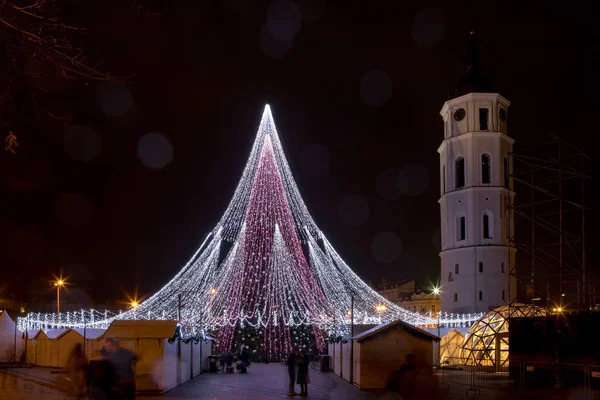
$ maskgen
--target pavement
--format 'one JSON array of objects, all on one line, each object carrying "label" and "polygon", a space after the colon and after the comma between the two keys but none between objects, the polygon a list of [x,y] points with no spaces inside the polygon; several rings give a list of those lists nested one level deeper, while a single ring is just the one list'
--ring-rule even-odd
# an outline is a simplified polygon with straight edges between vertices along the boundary
[{"label": "pavement", "polygon": [[5,370],[0,370],[0,400],[64,400],[69,397],[62,392],[48,385],[44,385],[43,382],[39,382],[32,379],[25,379],[15,374],[10,373]]}]

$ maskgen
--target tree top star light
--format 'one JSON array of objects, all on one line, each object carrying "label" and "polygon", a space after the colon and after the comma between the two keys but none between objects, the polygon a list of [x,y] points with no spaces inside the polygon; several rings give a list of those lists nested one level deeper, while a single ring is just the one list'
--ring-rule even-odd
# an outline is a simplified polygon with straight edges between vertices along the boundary
[{"label": "tree top star light", "polygon": [[281,351],[290,345],[289,327],[311,325],[319,342],[317,330],[336,331],[344,330],[353,318],[355,324],[376,324],[400,319],[411,324],[421,326],[438,324],[463,325],[478,319],[481,315],[424,315],[411,312],[388,301],[363,282],[341,258],[311,217],[295,183],[281,145],[268,104],[264,110],[259,129],[247,163],[233,197],[221,219],[189,261],[176,276],[154,295],[126,312],[111,315],[91,310],[58,315],[48,314],[31,314],[19,320],[20,328],[36,328],[89,326],[102,327],[117,319],[162,319],[179,320],[184,335],[195,335],[201,332],[218,330],[220,346],[230,347],[236,328],[250,326],[263,331],[267,351]]}]

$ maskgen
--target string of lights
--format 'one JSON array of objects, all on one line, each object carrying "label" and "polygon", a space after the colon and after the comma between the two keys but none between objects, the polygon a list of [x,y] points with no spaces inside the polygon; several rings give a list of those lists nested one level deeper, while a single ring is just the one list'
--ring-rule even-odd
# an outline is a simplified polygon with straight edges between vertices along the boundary
[{"label": "string of lights", "polygon": [[377,324],[400,319],[415,326],[433,326],[439,323],[448,326],[465,326],[480,318],[482,314],[421,314],[409,311],[385,299],[359,278],[337,253],[311,217],[295,183],[281,145],[268,104],[264,111],[257,135],[239,183],[222,218],[189,261],[162,289],[130,310],[114,313],[86,310],[56,314],[31,313],[17,321],[20,329],[80,328],[86,327],[107,328],[113,320],[153,319],[158,320],[179,320],[183,335],[195,335],[199,332],[218,331],[220,347],[231,348],[236,330],[248,326],[258,329],[263,335],[263,350],[270,354],[281,354],[291,347],[290,328],[311,325],[319,347],[324,345],[322,331],[335,336],[346,331],[352,318],[356,324]]}]

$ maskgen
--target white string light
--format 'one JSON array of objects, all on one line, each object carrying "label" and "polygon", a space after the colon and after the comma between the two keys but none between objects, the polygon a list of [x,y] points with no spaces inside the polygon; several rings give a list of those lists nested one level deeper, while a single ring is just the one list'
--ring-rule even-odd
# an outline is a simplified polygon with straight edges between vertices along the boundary
[{"label": "white string light", "polygon": [[308,325],[334,333],[347,331],[346,326],[350,323],[353,303],[354,322],[358,324],[376,324],[400,319],[415,326],[432,326],[440,323],[449,326],[465,326],[480,318],[483,314],[454,315],[411,312],[385,299],[361,280],[341,258],[310,216],[293,178],[275,128],[270,109],[267,104],[250,155],[232,199],[218,224],[187,263],[174,278],[155,294],[132,310],[116,313],[83,310],[76,313],[47,314],[31,313],[17,321],[20,329],[79,328],[84,327],[107,328],[113,320],[148,319],[179,320],[185,334],[217,329],[224,347],[231,346],[236,326],[249,326],[264,329],[266,350],[271,353],[290,347],[289,327]]}]

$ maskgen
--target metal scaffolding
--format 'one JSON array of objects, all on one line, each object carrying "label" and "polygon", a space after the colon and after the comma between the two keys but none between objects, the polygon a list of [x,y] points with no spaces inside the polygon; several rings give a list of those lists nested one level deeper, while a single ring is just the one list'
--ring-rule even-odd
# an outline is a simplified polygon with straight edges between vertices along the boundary
[{"label": "metal scaffolding", "polygon": [[596,304],[595,286],[589,278],[586,260],[586,213],[590,210],[585,206],[591,183],[591,176],[586,173],[590,168],[591,159],[582,151],[551,133],[549,141],[520,152],[509,153],[510,189],[516,196],[508,195],[508,211],[514,222],[515,228],[508,224],[510,243],[519,253],[518,262],[509,268],[517,283],[517,293],[522,302],[545,307],[549,310],[554,309],[579,311],[594,308]]}]

